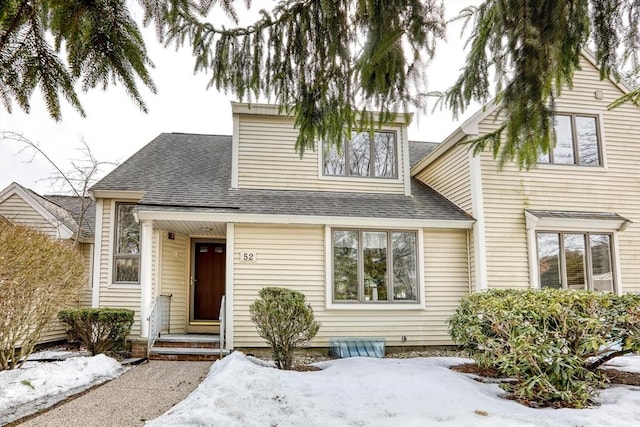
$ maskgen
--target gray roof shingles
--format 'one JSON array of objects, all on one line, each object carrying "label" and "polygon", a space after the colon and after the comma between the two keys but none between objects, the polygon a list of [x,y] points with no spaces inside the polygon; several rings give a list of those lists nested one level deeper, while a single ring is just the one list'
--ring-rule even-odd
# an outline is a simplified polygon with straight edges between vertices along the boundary
[{"label": "gray roof shingles", "polygon": [[[228,136],[171,133],[164,133],[157,137],[95,185],[91,190],[118,190],[145,191],[145,195],[139,202],[140,207],[146,209],[179,210],[213,210],[217,212],[234,212],[258,214],[336,216],[345,217],[371,217],[409,219],[458,220],[467,221],[473,218],[431,188],[412,178],[412,196],[364,193],[287,190],[231,189],[232,138]],[[412,161],[435,146],[429,143],[420,143],[420,147],[412,151]]]}]

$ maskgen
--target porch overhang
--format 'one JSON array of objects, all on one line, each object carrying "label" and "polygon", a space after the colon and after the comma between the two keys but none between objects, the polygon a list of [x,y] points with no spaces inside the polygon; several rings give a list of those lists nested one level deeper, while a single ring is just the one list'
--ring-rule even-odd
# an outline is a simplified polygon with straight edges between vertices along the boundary
[{"label": "porch overhang", "polygon": [[418,219],[410,218],[387,218],[355,217],[302,215],[277,215],[231,212],[213,212],[189,210],[172,211],[168,210],[147,210],[140,207],[135,214],[138,221],[153,221],[159,229],[165,226],[167,230],[176,231],[172,227],[179,223],[188,224],[189,227],[200,228],[209,223],[211,227],[222,226],[227,223],[281,224],[312,225],[359,226],[380,226],[382,222],[385,226],[394,227],[460,229],[472,229],[475,219],[463,220]]},{"label": "porch overhang", "polygon": [[587,212],[536,210],[525,210],[526,227],[529,231],[533,229],[540,230],[547,229],[551,230],[574,231],[587,231],[592,230],[613,232],[614,231],[623,231],[633,222],[615,213],[605,212]]}]

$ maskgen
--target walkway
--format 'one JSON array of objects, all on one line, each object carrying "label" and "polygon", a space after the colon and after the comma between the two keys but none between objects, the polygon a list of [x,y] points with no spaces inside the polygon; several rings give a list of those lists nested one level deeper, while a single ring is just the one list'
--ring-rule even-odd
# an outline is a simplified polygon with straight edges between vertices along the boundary
[{"label": "walkway", "polygon": [[189,393],[195,389],[211,368],[212,362],[193,362],[149,361],[133,368],[114,380],[96,388],[77,398],[28,420],[20,425],[26,427],[61,427],[116,426],[120,427],[133,426],[142,426],[146,421],[157,417],[185,398]]}]

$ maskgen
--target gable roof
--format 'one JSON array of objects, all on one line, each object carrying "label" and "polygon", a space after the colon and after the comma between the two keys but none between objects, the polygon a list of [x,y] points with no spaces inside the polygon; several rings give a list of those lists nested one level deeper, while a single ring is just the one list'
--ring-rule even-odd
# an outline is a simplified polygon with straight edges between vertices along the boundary
[{"label": "gable roof", "polygon": [[[43,196],[28,188],[24,187],[14,182],[0,192],[0,203],[12,196],[15,195],[23,200],[28,204],[56,229],[59,237],[65,239],[69,239],[73,237],[78,230],[78,223],[80,216],[80,200],[78,197],[57,195]],[[84,198],[86,203],[88,203],[87,207],[80,230],[80,240],[84,241],[93,239],[93,225],[95,221],[95,207],[89,198]]]},{"label": "gable roof", "polygon": [[[476,137],[479,133],[479,127],[480,122],[492,114],[499,108],[500,104],[495,102],[495,98],[485,104],[477,111],[450,134],[433,150],[417,162],[411,164],[411,176],[415,176],[432,162],[436,160],[463,139],[468,136]],[[585,59],[594,67],[598,69],[597,61],[593,52],[587,48],[583,48],[581,55]],[[631,92],[633,90],[623,81],[616,81],[611,76],[607,79],[624,94]]]},{"label": "gable roof", "polygon": [[[90,189],[94,193],[118,191],[145,192],[137,207],[146,210],[200,211],[265,215],[290,215],[422,219],[450,221],[473,221],[466,213],[434,190],[412,178],[412,196],[403,195],[321,191],[275,190],[231,188],[232,136],[173,133],[162,133]],[[430,147],[425,145],[415,152],[424,152]]]}]

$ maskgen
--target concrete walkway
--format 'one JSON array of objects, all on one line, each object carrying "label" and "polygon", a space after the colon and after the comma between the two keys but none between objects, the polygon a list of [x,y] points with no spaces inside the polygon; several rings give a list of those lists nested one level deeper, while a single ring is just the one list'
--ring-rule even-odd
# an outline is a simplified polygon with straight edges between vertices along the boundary
[{"label": "concrete walkway", "polygon": [[193,362],[149,361],[133,368],[116,379],[96,388],[81,396],[24,422],[21,426],[63,427],[84,426],[142,426],[146,421],[157,417],[185,398],[189,393],[195,389],[208,372],[213,362]]}]

